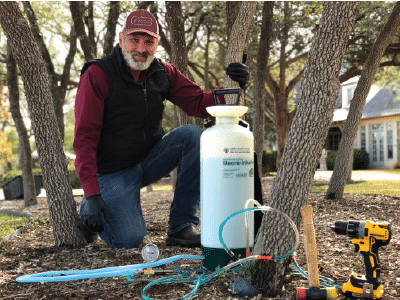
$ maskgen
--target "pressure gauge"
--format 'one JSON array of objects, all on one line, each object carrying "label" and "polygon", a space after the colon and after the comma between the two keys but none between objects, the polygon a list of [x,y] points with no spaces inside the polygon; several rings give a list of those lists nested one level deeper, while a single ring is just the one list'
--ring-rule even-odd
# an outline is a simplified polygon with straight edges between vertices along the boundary
[{"label": "pressure gauge", "polygon": [[143,260],[148,263],[151,262],[153,262],[157,260],[159,255],[159,250],[157,246],[153,244],[147,244],[142,250],[141,252]]}]

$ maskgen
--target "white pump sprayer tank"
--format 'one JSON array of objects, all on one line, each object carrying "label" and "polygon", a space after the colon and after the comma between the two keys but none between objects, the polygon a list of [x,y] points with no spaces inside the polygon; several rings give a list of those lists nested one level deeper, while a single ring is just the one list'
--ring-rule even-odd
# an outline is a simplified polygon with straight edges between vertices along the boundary
[{"label": "white pump sprayer tank", "polygon": [[[247,199],[254,199],[254,149],[253,136],[249,129],[239,125],[239,117],[247,113],[248,107],[220,105],[206,108],[211,115],[216,117],[216,125],[206,130],[201,136],[200,151],[200,203],[201,237],[202,252],[205,258],[204,266],[210,270],[225,266],[231,259],[229,255],[224,249],[219,240],[219,228],[222,222],[232,214],[243,209]],[[239,214],[227,222],[223,230],[223,238],[226,245],[239,257],[246,257],[246,233],[244,219],[244,214]],[[254,243],[254,214],[250,211],[249,216],[250,231],[249,235],[251,248]]]}]

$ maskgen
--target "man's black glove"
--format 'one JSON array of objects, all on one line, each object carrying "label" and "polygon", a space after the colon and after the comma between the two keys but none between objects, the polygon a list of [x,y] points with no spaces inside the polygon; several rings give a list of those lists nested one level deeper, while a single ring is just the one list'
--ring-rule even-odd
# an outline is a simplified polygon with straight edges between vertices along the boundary
[{"label": "man's black glove", "polygon": [[234,81],[238,82],[242,90],[248,81],[249,77],[249,67],[242,63],[237,62],[235,63],[230,63],[226,69],[226,74]]},{"label": "man's black glove", "polygon": [[95,194],[86,198],[86,203],[88,214],[84,215],[83,220],[84,218],[84,224],[91,230],[96,232],[100,232],[104,231],[103,214],[105,219],[110,224],[110,218],[108,214],[108,210],[101,198],[100,194]]}]

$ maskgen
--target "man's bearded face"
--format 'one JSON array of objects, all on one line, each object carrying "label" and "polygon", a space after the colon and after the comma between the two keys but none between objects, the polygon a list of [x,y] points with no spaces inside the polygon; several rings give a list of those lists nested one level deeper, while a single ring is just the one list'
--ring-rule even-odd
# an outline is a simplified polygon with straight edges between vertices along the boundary
[{"label": "man's bearded face", "polygon": [[120,35],[120,42],[122,46],[121,50],[128,65],[131,69],[139,71],[147,70],[154,59],[155,54],[159,43],[156,38],[144,33],[137,33],[126,35],[121,32]]}]

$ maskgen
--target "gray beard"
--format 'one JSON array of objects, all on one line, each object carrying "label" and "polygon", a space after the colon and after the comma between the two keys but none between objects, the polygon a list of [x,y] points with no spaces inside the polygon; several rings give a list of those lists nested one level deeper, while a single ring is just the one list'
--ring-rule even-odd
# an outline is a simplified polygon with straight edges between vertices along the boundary
[{"label": "gray beard", "polygon": [[150,56],[150,54],[147,58],[146,61],[142,62],[137,62],[133,57],[133,55],[125,52],[124,48],[121,48],[122,53],[126,62],[131,69],[138,71],[143,71],[148,69],[150,65],[153,61],[154,60],[154,56]]}]

